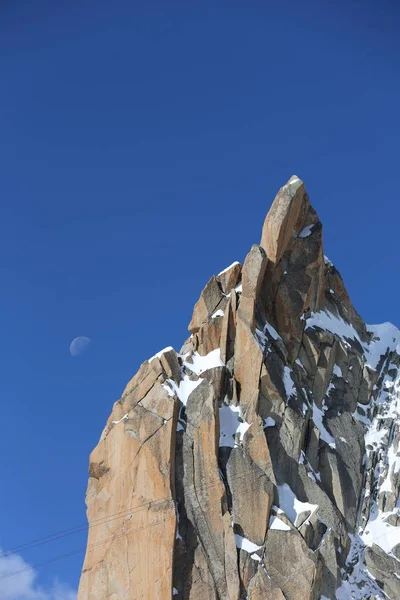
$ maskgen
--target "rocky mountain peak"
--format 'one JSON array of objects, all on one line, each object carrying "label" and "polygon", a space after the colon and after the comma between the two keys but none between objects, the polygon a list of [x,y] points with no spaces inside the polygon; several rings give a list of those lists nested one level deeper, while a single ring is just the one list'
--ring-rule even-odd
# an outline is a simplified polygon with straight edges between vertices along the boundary
[{"label": "rocky mountain peak", "polygon": [[253,245],[242,264],[235,262],[207,282],[194,308],[188,338],[179,352],[167,347],[142,364],[115,405],[98,444],[91,455],[87,497],[89,537],[78,600],[163,600],[167,598],[217,600],[294,600],[386,598],[400,598],[400,504],[399,399],[400,332],[390,324],[367,326],[353,307],[337,268],[323,254],[322,225],[310,202],[303,182],[294,175],[279,191],[264,221],[260,245]]}]

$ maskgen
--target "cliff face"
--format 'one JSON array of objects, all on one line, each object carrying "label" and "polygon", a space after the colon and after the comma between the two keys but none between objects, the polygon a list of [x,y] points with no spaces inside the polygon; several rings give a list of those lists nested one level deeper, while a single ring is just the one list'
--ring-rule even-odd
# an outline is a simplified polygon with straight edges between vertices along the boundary
[{"label": "cliff face", "polygon": [[353,307],[338,271],[323,254],[322,227],[301,180],[294,176],[280,190],[266,218],[260,245],[253,245],[243,264],[235,263],[209,280],[195,306],[189,329],[191,335],[178,353],[168,347],[143,364],[115,405],[100,440],[90,458],[90,476],[87,494],[89,532],[87,549],[79,590],[78,600],[240,600],[278,600],[400,598],[400,504],[399,399],[400,332],[392,325],[366,326]]}]

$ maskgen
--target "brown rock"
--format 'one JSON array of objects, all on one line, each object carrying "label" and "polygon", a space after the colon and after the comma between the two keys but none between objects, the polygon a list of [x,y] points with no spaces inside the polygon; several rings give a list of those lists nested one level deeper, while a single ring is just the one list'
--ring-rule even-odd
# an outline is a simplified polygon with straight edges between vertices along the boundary
[{"label": "brown rock", "polygon": [[248,600],[285,600],[285,597],[279,587],[274,584],[270,577],[269,578],[263,568],[259,568],[255,576],[251,580],[248,589]]},{"label": "brown rock", "polygon": [[268,260],[264,248],[257,245],[253,245],[245,260],[242,275],[242,298],[250,298],[256,301],[264,276]]},{"label": "brown rock", "polygon": [[[239,448],[234,448],[231,453],[227,464],[228,481],[233,501],[232,517],[236,528],[247,538],[257,545],[263,546],[267,529],[270,509],[273,498],[273,488],[272,484],[261,468],[252,459],[246,452],[242,452]],[[249,489],[253,490],[251,494],[248,493]]]},{"label": "brown rock", "polygon": [[260,245],[265,249],[269,260],[277,264],[284,253],[291,239],[300,232],[302,225],[301,217],[306,211],[308,207],[308,199],[303,182],[295,176],[292,176],[288,182],[279,191],[268,213],[264,223]]},{"label": "brown rock", "polygon": [[121,397],[120,401],[126,413],[132,408],[144,397],[159,378],[163,379],[163,368],[160,361],[156,356],[152,360],[144,362],[139,369],[138,373],[135,375],[127,385]]},{"label": "brown rock", "polygon": [[307,548],[306,544],[303,539],[297,531],[293,529],[289,531],[269,530],[265,546],[265,553],[264,562],[266,570],[275,585],[283,591],[284,598],[287,600],[312,600],[319,597],[314,587],[314,582],[317,571],[317,562],[313,552]]},{"label": "brown rock", "polygon": [[[92,476],[89,482],[86,501],[89,522],[105,518],[89,529],[88,546],[79,588],[78,600],[106,600],[110,598],[144,600],[157,600],[170,597],[172,582],[172,553],[175,537],[176,522],[172,483],[174,461],[173,457],[177,412],[177,404],[160,385],[148,394],[145,401],[147,408],[138,404],[131,409],[128,416],[116,423],[92,453],[90,463]],[[121,412],[118,406],[117,414],[112,416],[120,416]]]},{"label": "brown rock", "polygon": [[[188,422],[187,435],[184,439],[183,451],[184,467],[185,505],[188,518],[192,524],[207,560],[208,568],[212,576],[218,596],[230,600],[239,600],[239,583],[236,561],[232,560],[232,548],[235,543],[232,528],[227,528],[227,521],[231,518],[227,515],[225,490],[220,478],[217,454],[218,442],[218,415],[213,384],[205,380],[190,395],[186,409]],[[192,579],[196,576],[196,570],[192,570]],[[227,555],[231,559],[226,561]]]},{"label": "brown rock", "polygon": [[232,290],[238,283],[240,279],[242,269],[242,265],[240,263],[236,262],[219,274],[216,278],[220,284],[224,294],[229,294]]},{"label": "brown rock", "polygon": [[194,308],[192,319],[188,328],[191,333],[197,332],[201,326],[205,324],[211,316],[216,310],[218,305],[223,298],[223,294],[215,275],[209,281],[203,290],[199,299]]},{"label": "brown rock", "polygon": [[180,367],[177,356],[175,351],[171,348],[161,354],[160,361],[163,368],[167,376],[177,382],[179,382],[181,379]]},{"label": "brown rock", "polygon": [[236,293],[232,290],[230,299],[224,314],[221,326],[221,336],[220,340],[221,356],[221,360],[226,364],[234,355],[234,348],[236,333],[236,316],[237,298]]},{"label": "brown rock", "polygon": [[204,356],[215,349],[220,347],[221,335],[222,333],[223,317],[219,316],[211,320],[200,328],[195,335],[196,339],[196,351],[202,356]]},{"label": "brown rock", "polygon": [[261,369],[263,361],[263,354],[258,343],[253,334],[250,328],[243,318],[241,312],[241,304],[238,313],[235,343],[235,378],[239,385],[240,392],[239,397],[242,408],[243,415],[250,422],[257,411],[259,384]]}]

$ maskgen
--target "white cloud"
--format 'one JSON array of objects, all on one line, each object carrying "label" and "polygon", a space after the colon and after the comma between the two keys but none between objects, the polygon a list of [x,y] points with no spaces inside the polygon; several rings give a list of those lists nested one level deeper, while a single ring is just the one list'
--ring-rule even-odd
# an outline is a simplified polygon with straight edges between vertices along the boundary
[{"label": "white cloud", "polygon": [[[76,600],[76,592],[68,585],[55,580],[52,586],[46,588],[37,584],[38,573],[34,568],[1,580],[3,576],[29,568],[30,566],[21,556],[17,554],[0,557],[0,600]],[[0,555],[2,551],[0,547]]]}]

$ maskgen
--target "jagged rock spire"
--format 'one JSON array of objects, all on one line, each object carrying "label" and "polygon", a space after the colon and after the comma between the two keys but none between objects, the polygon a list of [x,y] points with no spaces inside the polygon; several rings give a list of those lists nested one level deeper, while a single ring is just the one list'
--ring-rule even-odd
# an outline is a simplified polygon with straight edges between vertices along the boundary
[{"label": "jagged rock spire", "polygon": [[[380,585],[389,599],[400,598],[400,576],[395,543],[375,546],[368,528],[379,522],[396,531],[399,484],[396,453],[400,438],[398,422],[385,386],[391,377],[393,390],[400,389],[396,346],[400,341],[400,333],[389,328],[369,331],[353,307],[337,270],[323,255],[322,227],[301,180],[294,175],[279,191],[265,220],[260,245],[253,245],[242,264],[236,262],[209,280],[194,308],[187,339],[179,353],[168,347],[143,363],[114,406],[100,441],[90,457],[90,476],[86,499],[90,526],[87,552],[79,589],[78,600],[242,600],[280,599],[295,600],[380,598]],[[386,432],[391,451],[374,441],[381,428]],[[371,578],[365,568],[365,560],[376,578]],[[371,547],[364,553],[363,539]]]},{"label": "jagged rock spire", "polygon": [[260,244],[266,251],[268,259],[276,265],[283,255],[288,246],[291,239],[299,234],[303,226],[309,203],[304,184],[298,177],[294,175],[289,180],[279,191],[266,217],[263,228],[262,237]]}]

